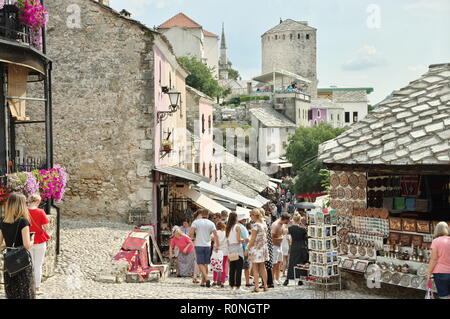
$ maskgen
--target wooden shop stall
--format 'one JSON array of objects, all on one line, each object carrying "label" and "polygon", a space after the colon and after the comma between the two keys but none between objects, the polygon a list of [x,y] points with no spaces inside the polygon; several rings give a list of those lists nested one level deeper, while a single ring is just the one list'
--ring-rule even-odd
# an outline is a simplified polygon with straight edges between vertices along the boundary
[{"label": "wooden shop stall", "polygon": [[419,79],[410,83],[407,87],[395,92],[391,98],[385,101],[374,111],[339,137],[320,145],[319,158],[331,170],[330,185],[331,207],[338,212],[338,230],[340,265],[341,270],[360,274],[385,284],[425,290],[427,285],[427,272],[434,227],[441,221],[450,222],[450,113],[450,64],[430,65],[430,70]]}]

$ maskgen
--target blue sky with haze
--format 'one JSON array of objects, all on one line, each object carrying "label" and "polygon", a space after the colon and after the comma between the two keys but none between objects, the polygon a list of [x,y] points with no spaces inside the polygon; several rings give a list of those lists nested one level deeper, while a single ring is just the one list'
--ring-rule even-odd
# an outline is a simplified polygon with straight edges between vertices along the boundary
[{"label": "blue sky with haze", "polygon": [[318,67],[319,87],[328,87],[334,85],[345,87],[373,87],[376,91],[369,96],[371,103],[376,104],[393,91],[403,87],[423,74],[431,63],[450,63],[450,0],[257,0],[231,0],[225,1],[208,0],[111,0],[111,5],[115,10],[127,9],[133,13],[133,17],[150,27],[157,26],[181,11],[210,31],[220,35],[222,22],[225,22],[229,59],[245,80],[261,73],[261,34],[278,24],[280,18],[308,21],[310,25],[318,29]]}]

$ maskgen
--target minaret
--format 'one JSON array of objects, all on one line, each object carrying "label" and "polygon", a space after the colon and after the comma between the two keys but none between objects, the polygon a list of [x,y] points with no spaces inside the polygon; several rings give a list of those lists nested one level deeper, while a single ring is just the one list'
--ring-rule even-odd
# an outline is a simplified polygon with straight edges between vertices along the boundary
[{"label": "minaret", "polygon": [[219,79],[222,80],[228,80],[229,76],[228,71],[229,73],[229,68],[227,54],[227,48],[225,36],[224,23],[222,27],[221,46],[221,51],[219,63]]}]

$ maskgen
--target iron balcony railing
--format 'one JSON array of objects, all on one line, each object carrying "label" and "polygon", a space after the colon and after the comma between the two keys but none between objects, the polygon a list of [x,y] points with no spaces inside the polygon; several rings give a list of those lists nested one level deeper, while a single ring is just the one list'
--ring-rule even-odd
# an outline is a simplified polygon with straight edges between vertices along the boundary
[{"label": "iron balcony railing", "polygon": [[38,49],[40,49],[34,45],[29,27],[21,23],[19,17],[19,10],[17,6],[10,4],[5,4],[3,8],[0,9],[0,38],[17,42],[24,44],[27,44]]}]

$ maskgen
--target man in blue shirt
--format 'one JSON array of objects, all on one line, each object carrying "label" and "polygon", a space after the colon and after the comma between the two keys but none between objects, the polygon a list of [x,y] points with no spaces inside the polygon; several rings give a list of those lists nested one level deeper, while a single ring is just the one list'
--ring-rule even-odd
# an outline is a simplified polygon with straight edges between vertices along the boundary
[{"label": "man in blue shirt", "polygon": [[[248,231],[246,226],[249,218],[250,217],[245,214],[238,214],[238,218],[239,222],[237,225],[240,227],[240,235],[243,242],[242,244],[244,253],[246,251],[248,244],[250,240],[250,236],[249,231]],[[245,256],[244,259],[244,266],[243,264],[244,273],[246,281],[246,287],[250,287],[254,286],[250,283],[250,265],[248,261],[248,256]]]}]

